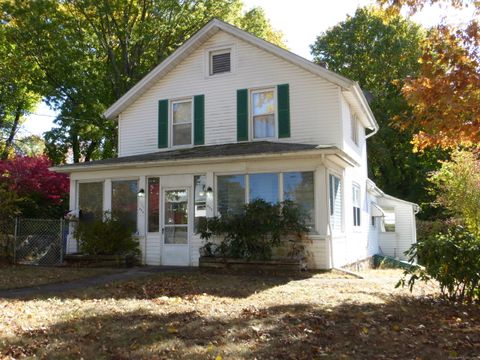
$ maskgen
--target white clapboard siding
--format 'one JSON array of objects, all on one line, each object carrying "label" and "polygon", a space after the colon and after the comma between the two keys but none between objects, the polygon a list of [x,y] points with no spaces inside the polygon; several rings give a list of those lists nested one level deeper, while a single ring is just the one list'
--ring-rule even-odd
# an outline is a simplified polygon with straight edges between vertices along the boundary
[{"label": "white clapboard siding", "polygon": [[[315,144],[335,144],[342,148],[342,140],[340,114],[340,91],[339,87],[303,69],[224,32],[220,31],[200,47],[120,114],[119,121],[119,156],[124,156],[158,151],[157,144],[157,127],[158,99],[173,99],[202,94],[205,95],[205,145],[236,142],[236,93],[238,89],[265,87],[288,83],[290,91],[290,103],[291,137],[278,141]],[[208,48],[215,48],[223,45],[233,45],[234,51],[232,55],[233,73],[208,77],[205,70],[206,52]]]},{"label": "white clapboard siding", "polygon": [[388,208],[393,208],[395,211],[395,232],[379,232],[379,245],[383,254],[390,256],[397,257],[403,260],[407,260],[407,258],[404,254],[405,251],[409,249],[412,244],[416,242],[415,218],[413,205],[406,202],[388,198],[379,198],[378,202],[381,207]]}]

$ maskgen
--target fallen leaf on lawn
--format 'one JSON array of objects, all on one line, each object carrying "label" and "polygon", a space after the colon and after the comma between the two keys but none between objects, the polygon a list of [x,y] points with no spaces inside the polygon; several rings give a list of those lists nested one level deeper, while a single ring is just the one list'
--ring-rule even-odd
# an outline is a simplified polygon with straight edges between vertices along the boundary
[{"label": "fallen leaf on lawn", "polygon": [[217,355],[215,359],[216,360],[222,360],[222,356],[221,355]]},{"label": "fallen leaf on lawn", "polygon": [[168,333],[173,334],[178,333],[178,329],[177,329],[173,326],[169,326],[167,329],[167,331]]}]

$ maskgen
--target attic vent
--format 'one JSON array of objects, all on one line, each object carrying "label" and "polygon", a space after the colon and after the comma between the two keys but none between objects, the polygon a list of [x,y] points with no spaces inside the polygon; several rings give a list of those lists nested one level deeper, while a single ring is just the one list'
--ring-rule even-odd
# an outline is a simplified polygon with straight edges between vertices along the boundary
[{"label": "attic vent", "polygon": [[216,51],[210,53],[210,75],[212,75],[229,72],[231,71],[231,52],[228,48],[228,50],[224,50]]}]

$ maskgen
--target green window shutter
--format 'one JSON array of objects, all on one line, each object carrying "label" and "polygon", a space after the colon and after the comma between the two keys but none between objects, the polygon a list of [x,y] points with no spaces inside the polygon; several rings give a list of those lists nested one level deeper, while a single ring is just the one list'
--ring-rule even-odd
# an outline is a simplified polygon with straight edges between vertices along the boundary
[{"label": "green window shutter", "polygon": [[278,134],[279,138],[286,138],[290,137],[290,112],[289,89],[289,84],[283,84],[277,86],[278,110]]},{"label": "green window shutter", "polygon": [[194,145],[202,145],[204,144],[205,114],[205,106],[204,95],[198,95],[194,97]]},{"label": "green window shutter", "polygon": [[237,141],[248,141],[248,89],[238,89],[237,92]]},{"label": "green window shutter", "polygon": [[168,147],[168,118],[169,100],[159,100],[158,105],[158,148],[164,148]]}]

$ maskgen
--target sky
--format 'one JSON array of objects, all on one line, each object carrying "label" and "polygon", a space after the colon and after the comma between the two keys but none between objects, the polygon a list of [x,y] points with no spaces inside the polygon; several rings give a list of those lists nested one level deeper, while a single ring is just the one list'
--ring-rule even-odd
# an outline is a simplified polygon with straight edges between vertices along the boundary
[{"label": "sky", "polygon": [[[310,60],[312,59],[309,46],[314,42],[317,36],[339,22],[345,20],[348,15],[353,15],[358,7],[374,4],[375,0],[286,0],[243,0],[246,10],[258,5],[262,7],[274,28],[282,31],[288,48],[293,52]],[[441,19],[445,17],[448,23],[458,24],[465,23],[471,16],[473,9],[462,10],[462,11],[443,6],[443,7],[437,5],[428,7],[412,17],[413,20],[427,27],[438,24]],[[27,135],[34,134],[39,135],[52,128],[55,114],[45,103],[40,103],[34,114],[28,116],[23,125],[22,134]]]}]

